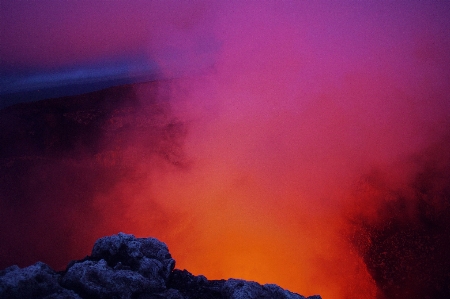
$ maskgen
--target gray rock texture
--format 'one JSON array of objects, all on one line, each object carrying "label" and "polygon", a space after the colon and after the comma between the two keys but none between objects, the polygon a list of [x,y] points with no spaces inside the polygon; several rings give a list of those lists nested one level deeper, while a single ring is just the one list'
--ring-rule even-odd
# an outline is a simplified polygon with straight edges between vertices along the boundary
[{"label": "gray rock texture", "polygon": [[[180,299],[211,299],[215,298],[224,299],[305,299],[305,297],[283,289],[276,285],[272,284],[261,285],[255,282],[235,279],[221,280],[207,280],[203,275],[195,276],[185,270],[174,269],[175,261],[171,256],[166,245],[154,238],[136,238],[132,235],[121,233],[99,239],[95,244],[91,255],[82,260],[70,262],[65,271],[56,272],[47,265],[41,262],[22,269],[16,266],[12,266],[0,271],[0,299],[21,299],[25,298],[48,299],[64,298],[69,299],[104,299],[108,298],[141,299],[155,299],[159,298]],[[320,299],[320,296],[312,296],[307,299]]]},{"label": "gray rock texture", "polygon": [[38,299],[42,298],[48,299],[53,298],[80,299],[81,297],[77,295],[77,293],[72,290],[63,288],[59,283],[60,275],[53,270],[47,265],[41,262],[37,262],[36,264],[21,269],[16,266],[12,266],[0,272],[0,298],[34,298]]}]

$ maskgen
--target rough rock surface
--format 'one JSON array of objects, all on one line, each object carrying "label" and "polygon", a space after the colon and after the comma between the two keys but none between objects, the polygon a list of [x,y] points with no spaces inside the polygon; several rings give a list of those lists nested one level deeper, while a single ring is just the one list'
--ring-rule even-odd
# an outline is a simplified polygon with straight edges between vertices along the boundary
[{"label": "rough rock surface", "polygon": [[72,290],[63,288],[59,283],[60,275],[53,270],[47,265],[41,262],[37,262],[37,263],[28,267],[21,269],[17,266],[12,266],[0,272],[0,298],[46,298],[44,299],[56,298],[79,299],[80,297]]},{"label": "rough rock surface", "polygon": [[[276,285],[272,284],[261,285],[255,282],[236,279],[220,280],[207,280],[203,275],[195,276],[185,270],[174,270],[175,261],[171,256],[166,245],[154,238],[136,238],[132,235],[121,233],[99,239],[95,244],[91,255],[81,260],[71,262],[63,272],[56,272],[47,265],[41,262],[21,269],[15,265],[0,271],[0,298],[25,298],[48,299],[65,298],[69,299],[92,298],[114,298],[147,299],[165,298],[176,299],[210,299],[214,298],[233,299],[304,299],[305,297],[283,289]],[[317,295],[307,299],[321,299]]]}]

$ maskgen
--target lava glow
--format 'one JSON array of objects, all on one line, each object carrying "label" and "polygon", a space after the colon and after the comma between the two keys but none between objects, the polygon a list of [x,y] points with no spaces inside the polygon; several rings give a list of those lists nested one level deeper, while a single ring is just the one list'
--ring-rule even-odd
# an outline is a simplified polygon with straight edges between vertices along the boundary
[{"label": "lava glow", "polygon": [[[233,1],[197,1],[181,4],[175,1],[135,1],[104,5],[94,1],[95,5],[85,3],[75,8],[64,2],[34,15],[36,9],[28,5],[12,15],[17,19],[30,17],[30,21],[12,29],[13,16],[4,21],[6,45],[0,46],[2,75],[17,69],[49,70],[92,63],[97,67],[120,56],[121,62],[137,55],[157,66],[161,81],[133,87],[132,91],[139,109],[125,109],[117,103],[102,126],[121,133],[115,137],[91,134],[96,150],[87,151],[82,143],[64,150],[64,154],[30,169],[16,181],[13,174],[3,175],[0,182],[0,267],[16,263],[23,267],[40,259],[58,269],[88,254],[96,238],[121,231],[141,237],[154,236],[166,242],[179,268],[214,279],[234,277],[276,284],[304,295],[320,294],[325,299],[366,298],[445,298],[449,293],[448,258],[444,251],[450,246],[450,138],[450,5],[445,1]],[[66,38],[48,37],[47,27]],[[134,125],[130,130],[122,123],[129,117]],[[12,1],[5,1],[3,11],[11,11]],[[95,165],[106,165],[116,172],[107,171]],[[27,43],[35,44],[37,51],[28,50]]]}]

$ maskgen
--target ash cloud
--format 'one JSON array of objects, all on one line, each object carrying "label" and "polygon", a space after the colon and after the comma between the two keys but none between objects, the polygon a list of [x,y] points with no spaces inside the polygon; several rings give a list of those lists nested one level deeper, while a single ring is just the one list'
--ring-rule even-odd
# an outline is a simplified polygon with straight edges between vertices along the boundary
[{"label": "ash cloud", "polygon": [[[411,163],[398,162],[413,156],[425,157],[430,144],[436,144],[448,134],[449,97],[448,92],[449,39],[441,34],[449,25],[440,11],[448,8],[421,3],[420,9],[385,3],[372,6],[361,3],[353,5],[272,5],[271,1],[262,4],[223,5],[214,28],[221,45],[214,70],[201,77],[181,80],[182,92],[174,97],[177,112],[189,119],[191,131],[186,141],[186,152],[196,162],[190,177],[176,176],[162,180],[156,191],[166,200],[177,198],[179,204],[189,206],[203,231],[197,241],[211,261],[226,257],[222,264],[215,264],[207,272],[218,278],[228,275],[267,281],[275,280],[288,288],[313,293],[319,289],[324,298],[374,298],[383,294],[391,298],[396,295],[383,290],[386,284],[378,274],[372,260],[347,236],[352,230],[346,216],[348,202],[358,203],[352,213],[366,217],[377,217],[371,210],[383,209],[384,203],[377,198],[351,197],[355,184],[375,168],[389,174],[383,181],[384,187],[412,183],[419,170]],[[414,210],[417,201],[413,197],[404,201],[406,208]],[[195,262],[189,261],[185,266],[197,272]],[[293,270],[289,275],[281,265],[290,264]],[[254,268],[244,265],[243,260],[259,265]],[[421,295],[432,289],[424,284]],[[382,271],[393,271],[394,264]]]},{"label": "ash cloud", "polygon": [[393,182],[389,171],[382,169],[372,171],[357,184],[352,205],[364,204],[366,209],[354,207],[349,210],[350,240],[361,255],[379,290],[377,298],[447,298],[450,294],[448,269],[450,265],[447,249],[450,244],[450,189],[450,158],[448,153],[449,141],[448,136],[395,165],[409,177],[400,183]]},{"label": "ash cloud", "polygon": [[[39,228],[41,232],[66,222],[57,217],[68,214],[70,236],[57,230],[69,250],[77,251],[101,235],[127,229],[140,236],[153,235],[168,243],[180,266],[211,278],[239,277],[264,283],[274,282],[286,288],[309,294],[320,293],[326,298],[396,298],[410,292],[400,276],[406,272],[394,270],[417,258],[421,263],[408,277],[423,287],[420,294],[433,290],[428,269],[422,281],[415,273],[430,261],[422,257],[422,251],[408,248],[428,242],[439,252],[447,239],[434,228],[448,229],[440,215],[447,215],[448,191],[446,187],[449,116],[450,44],[448,32],[448,3],[417,1],[410,5],[390,1],[333,3],[327,2],[220,1],[212,5],[201,1],[193,5],[170,3],[147,8],[152,13],[131,45],[134,50],[143,48],[149,60],[155,63],[162,77],[175,77],[156,89],[136,87],[130,104],[111,105],[108,116],[92,116],[91,124],[98,123],[103,130],[93,125],[88,136],[75,139],[66,136],[79,136],[76,130],[67,135],[60,131],[54,141],[47,132],[56,132],[61,125],[52,113],[46,116],[42,137],[29,136],[20,140],[11,152],[31,150],[44,151],[43,165],[50,159],[58,165],[49,172],[41,167],[19,169],[18,179],[34,191],[43,186],[42,203],[53,205],[58,202],[68,213],[53,213],[51,226]],[[2,199],[10,210],[2,210],[13,228],[3,233],[16,244],[22,244],[32,222],[22,220],[47,213],[43,206],[31,205],[29,210],[14,210],[10,197]],[[69,203],[84,202],[75,210],[62,202],[45,200],[55,185],[71,193],[85,192],[87,196],[73,197],[60,192],[58,198],[67,197]],[[69,112],[65,117],[84,121],[91,116]],[[394,251],[396,245],[410,251],[407,259]],[[34,202],[27,190],[17,187],[14,191]],[[59,147],[51,154],[42,149],[47,143]],[[80,236],[89,229],[91,239],[83,242]],[[127,48],[126,38],[120,39],[118,49]],[[60,183],[45,186],[46,176]],[[61,169],[68,169],[75,174],[64,178]],[[108,49],[100,47],[99,53],[109,57]],[[6,127],[17,120],[4,118]],[[157,92],[158,104],[151,102]],[[105,36],[113,36],[108,26]],[[3,177],[9,185],[16,181]]]}]

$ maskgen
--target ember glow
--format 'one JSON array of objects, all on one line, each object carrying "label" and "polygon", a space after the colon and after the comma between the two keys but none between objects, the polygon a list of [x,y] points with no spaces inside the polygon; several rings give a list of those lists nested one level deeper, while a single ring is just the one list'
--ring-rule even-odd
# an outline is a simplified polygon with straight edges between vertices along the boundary
[{"label": "ember glow", "polygon": [[[70,119],[90,130],[48,134],[13,149],[3,142],[1,167],[5,170],[0,182],[1,268],[17,263],[23,267],[40,259],[60,270],[71,260],[88,254],[95,238],[123,231],[140,237],[153,236],[167,243],[178,267],[214,279],[234,277],[276,284],[304,295],[320,294],[324,298],[446,298],[450,292],[448,270],[450,263],[446,250],[450,244],[450,34],[450,4],[444,1],[261,1],[199,1],[181,5],[178,1],[88,2],[73,7],[64,1],[39,10],[33,2],[2,1],[2,41],[0,46],[2,90],[26,89],[27,78],[42,78],[39,87],[48,84],[43,74],[73,71],[82,79],[103,66],[106,71],[118,61],[132,67],[116,68],[126,78],[135,63],[145,63],[144,70],[159,78],[156,82],[135,85],[125,90],[100,96],[102,108],[80,107],[85,113],[51,111],[44,105],[34,109],[44,125],[35,132],[54,132],[61,119]],[[24,120],[10,115],[0,120],[3,127],[21,128],[18,133],[29,132]],[[16,140],[13,133],[2,133],[6,140]],[[78,136],[75,141],[64,136]]]}]

